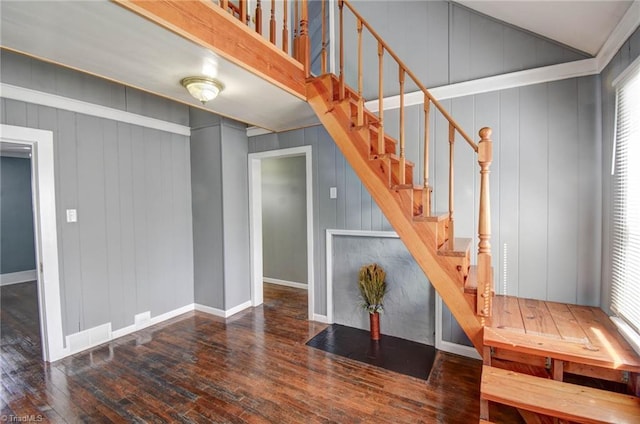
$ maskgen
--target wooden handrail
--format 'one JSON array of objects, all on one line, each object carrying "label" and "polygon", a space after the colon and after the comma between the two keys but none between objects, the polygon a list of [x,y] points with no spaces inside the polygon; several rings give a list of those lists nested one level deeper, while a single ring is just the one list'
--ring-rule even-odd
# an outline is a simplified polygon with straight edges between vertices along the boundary
[{"label": "wooden handrail", "polygon": [[[417,86],[429,99],[444,117],[453,125],[456,130],[477,153],[479,147],[455,121],[442,105],[438,101],[428,90],[408,67],[404,63],[382,38],[372,27],[355,9],[347,0],[339,0],[339,7],[343,4],[353,13],[356,19],[360,20],[370,33],[383,47],[404,70]],[[342,34],[342,24],[340,33]],[[341,41],[341,48],[343,43]],[[343,61],[341,58],[341,64]]]}]

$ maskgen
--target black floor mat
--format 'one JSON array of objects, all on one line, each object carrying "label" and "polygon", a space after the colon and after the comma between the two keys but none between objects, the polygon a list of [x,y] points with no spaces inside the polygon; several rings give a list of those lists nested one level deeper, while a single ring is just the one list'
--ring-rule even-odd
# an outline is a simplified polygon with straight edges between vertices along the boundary
[{"label": "black floor mat", "polygon": [[435,358],[436,349],[434,347],[403,339],[391,336],[381,335],[381,340],[377,342],[371,341],[369,331],[358,329],[337,324],[333,324],[307,342],[307,345],[324,351],[376,366],[406,375],[427,380]]}]

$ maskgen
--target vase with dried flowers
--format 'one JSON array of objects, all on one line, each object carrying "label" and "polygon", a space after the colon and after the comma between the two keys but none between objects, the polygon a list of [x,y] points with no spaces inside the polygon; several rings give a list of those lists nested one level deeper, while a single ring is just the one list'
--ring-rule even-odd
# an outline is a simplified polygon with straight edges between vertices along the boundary
[{"label": "vase with dried flowers", "polygon": [[371,339],[376,341],[380,339],[380,330],[379,315],[383,310],[383,299],[387,291],[386,279],[386,274],[384,270],[380,265],[374,263],[360,267],[358,284],[361,297],[363,301],[362,307],[368,311],[370,319],[370,327]]}]

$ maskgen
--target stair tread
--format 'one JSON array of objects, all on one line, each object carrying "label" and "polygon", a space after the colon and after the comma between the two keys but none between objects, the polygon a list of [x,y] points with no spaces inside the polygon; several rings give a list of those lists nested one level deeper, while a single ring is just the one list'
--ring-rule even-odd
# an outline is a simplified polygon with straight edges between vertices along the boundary
[{"label": "stair tread", "polygon": [[492,347],[502,348],[521,353],[538,356],[549,357],[555,359],[610,369],[615,369],[634,372],[640,372],[640,357],[627,352],[621,348],[616,348],[612,345],[613,341],[607,339],[605,345],[599,346],[587,341],[566,340],[533,333],[517,332],[510,329],[503,328],[485,327],[483,339],[484,345]]},{"label": "stair tread", "polygon": [[416,221],[437,222],[445,220],[449,218],[449,213],[447,212],[437,212],[435,213],[434,213],[429,216],[414,216],[412,220]]},{"label": "stair tread", "polygon": [[438,250],[438,254],[443,256],[447,256],[462,257],[467,256],[469,250],[471,246],[472,240],[471,238],[454,238],[452,249],[449,242],[445,242]]},{"label": "stair tread", "polygon": [[528,375],[484,365],[482,370],[481,389],[481,398],[487,400],[496,402],[568,420],[592,423],[637,423],[640,418],[640,399],[634,396],[621,394]]}]

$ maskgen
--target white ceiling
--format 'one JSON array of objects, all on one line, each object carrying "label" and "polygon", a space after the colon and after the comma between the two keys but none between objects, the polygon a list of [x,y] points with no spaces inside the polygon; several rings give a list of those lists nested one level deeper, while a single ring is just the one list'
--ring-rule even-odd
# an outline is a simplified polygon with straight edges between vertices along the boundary
[{"label": "white ceiling", "polygon": [[[319,122],[307,103],[247,71],[217,56],[210,51],[152,23],[112,2],[102,1],[22,1],[0,0],[0,42],[2,46],[87,72],[188,104],[201,107],[199,103],[190,97],[178,81],[187,75],[212,74],[225,84],[225,89],[218,98],[207,104],[206,109],[260,127],[277,131],[307,126]],[[595,56],[632,1],[533,1],[517,0],[503,1],[459,0],[461,4],[594,55]]]},{"label": "white ceiling", "polygon": [[1,44],[6,47],[81,70],[189,104],[201,107],[178,82],[186,76],[207,74],[222,81],[225,87],[219,97],[206,105],[207,109],[250,124],[273,130],[283,130],[318,122],[307,103],[257,76],[197,45],[113,3],[104,1],[4,1],[0,2],[1,11]]},{"label": "white ceiling", "polygon": [[593,56],[597,55],[607,39],[632,3],[632,0],[567,0],[563,1],[549,0],[539,0],[535,1],[527,0],[455,0],[460,4],[500,20],[525,29],[589,54]]}]

